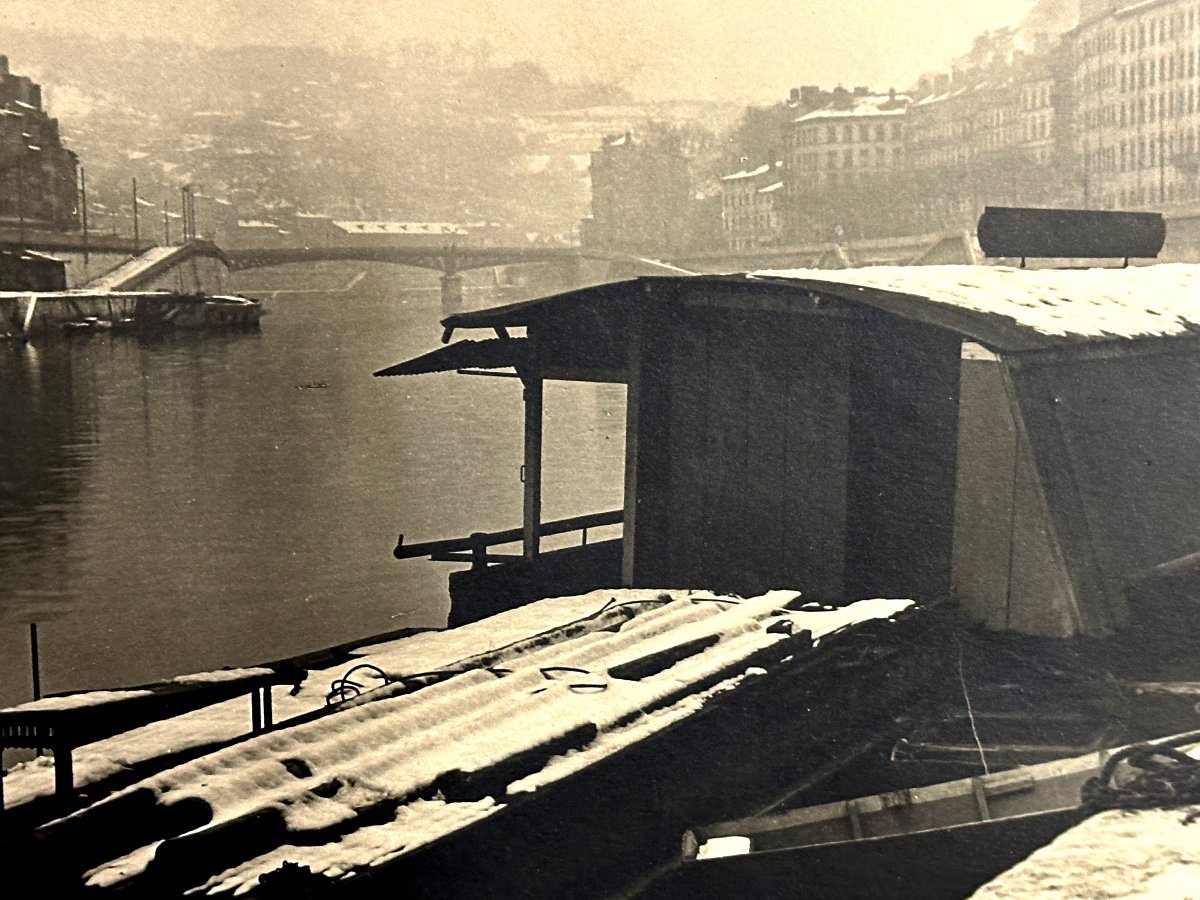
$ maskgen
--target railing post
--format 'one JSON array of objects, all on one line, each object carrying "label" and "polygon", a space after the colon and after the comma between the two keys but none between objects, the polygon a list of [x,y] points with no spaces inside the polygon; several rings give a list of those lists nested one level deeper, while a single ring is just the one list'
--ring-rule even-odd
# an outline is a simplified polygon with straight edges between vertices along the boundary
[{"label": "railing post", "polygon": [[486,533],[481,532],[476,532],[471,534],[470,539],[471,542],[472,570],[479,570],[487,567],[487,552],[488,546]]},{"label": "railing post", "polygon": [[539,372],[524,376],[524,503],[523,528],[523,555],[528,561],[538,557],[540,542],[543,393],[543,382]]}]

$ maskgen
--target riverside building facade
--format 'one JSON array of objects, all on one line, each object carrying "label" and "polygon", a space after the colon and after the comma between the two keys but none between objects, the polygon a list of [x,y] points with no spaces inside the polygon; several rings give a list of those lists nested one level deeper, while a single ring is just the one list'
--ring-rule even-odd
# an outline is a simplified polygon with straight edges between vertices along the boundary
[{"label": "riverside building facade", "polygon": [[878,219],[879,186],[904,165],[906,112],[911,98],[896,93],[876,94],[859,87],[852,92],[839,88],[828,105],[796,118],[787,137],[787,156],[791,177],[786,194],[790,216],[790,231],[801,239],[823,240],[860,237],[871,227],[870,219]]},{"label": "riverside building facade", "polygon": [[25,222],[35,226],[74,230],[79,224],[77,197],[78,162],[75,154],[62,145],[57,120],[49,116],[43,108],[41,87],[29,78],[11,73],[7,56],[0,55],[0,219],[7,224]]},{"label": "riverside building facade", "polygon": [[1161,207],[1200,200],[1200,5],[1193,0],[1149,0],[1133,4],[1094,0],[1084,3],[1079,26],[1069,35],[1073,52],[1072,89],[1075,103],[1076,153],[1083,178],[1083,204],[1111,208]]},{"label": "riverside building facade", "polygon": [[721,177],[722,207],[722,233],[726,248],[730,250],[743,250],[775,245],[780,242],[782,231],[779,199],[784,185],[782,159],[766,163],[752,169],[746,168]]}]

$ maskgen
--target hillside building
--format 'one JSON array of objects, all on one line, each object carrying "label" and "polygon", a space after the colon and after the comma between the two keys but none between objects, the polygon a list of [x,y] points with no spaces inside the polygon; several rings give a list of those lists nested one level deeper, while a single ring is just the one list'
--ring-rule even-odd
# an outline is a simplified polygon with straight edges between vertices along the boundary
[{"label": "hillside building", "polygon": [[833,99],[828,105],[795,118],[788,136],[787,159],[790,176],[787,193],[789,229],[799,239],[836,239],[862,236],[873,224],[880,225],[881,210],[878,189],[881,181],[903,166],[905,147],[905,120],[910,98],[892,91],[878,95],[859,87],[852,92],[840,88],[833,91]]},{"label": "hillside building", "polygon": [[983,67],[933,79],[922,86],[923,96],[908,107],[905,137],[906,155],[913,201],[914,231],[968,227],[987,205],[1049,205],[1071,198],[1072,186],[1064,173],[1056,106],[1060,99],[1055,70],[1045,56],[1025,56],[1015,53]]},{"label": "hillside building", "polygon": [[49,117],[43,108],[41,87],[26,76],[11,74],[7,56],[0,55],[0,219],[25,222],[35,226],[74,230],[79,224],[77,197],[78,162],[75,154],[62,146],[57,120]]},{"label": "hillside building", "polygon": [[591,154],[592,216],[581,225],[581,241],[588,246],[635,252],[682,250],[690,245],[693,191],[686,157],[679,143],[667,134],[648,139],[637,138],[630,132],[605,138],[600,148]]},{"label": "hillside building", "polygon": [[741,250],[778,245],[782,235],[782,190],[784,186],[783,161],[778,160],[771,163],[765,163],[753,169],[744,169],[721,177],[722,205],[722,234],[726,248],[732,250]]}]

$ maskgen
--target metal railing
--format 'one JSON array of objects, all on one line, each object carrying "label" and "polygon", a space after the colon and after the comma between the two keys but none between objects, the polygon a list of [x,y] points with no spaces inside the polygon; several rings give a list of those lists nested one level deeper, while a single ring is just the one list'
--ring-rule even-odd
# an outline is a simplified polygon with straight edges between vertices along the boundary
[{"label": "metal railing", "polygon": [[[476,532],[468,536],[404,545],[404,534],[400,535],[394,553],[396,559],[427,557],[434,561],[470,563],[473,569],[483,568],[492,563],[509,562],[523,558],[520,554],[500,554],[488,552],[491,547],[521,541],[525,535],[522,527],[493,532]],[[616,510],[572,517],[540,524],[538,534],[542,537],[564,534],[581,531],[581,546],[588,544],[588,530],[600,527],[623,524],[623,510]]]}]

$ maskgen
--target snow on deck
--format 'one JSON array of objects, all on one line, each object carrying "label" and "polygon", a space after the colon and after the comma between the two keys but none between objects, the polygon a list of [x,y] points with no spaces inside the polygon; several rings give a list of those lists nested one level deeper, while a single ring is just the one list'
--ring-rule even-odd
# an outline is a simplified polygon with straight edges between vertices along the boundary
[{"label": "snow on deck", "polygon": [[[355,648],[349,660],[311,671],[297,695],[273,691],[273,714],[277,724],[323,708],[331,683],[345,674],[352,666],[368,662],[394,677],[444,669],[466,658],[529,635],[586,617],[614,599],[622,603],[653,600],[659,591],[619,590],[546,600],[502,613],[486,620],[447,631],[430,631],[383,643]],[[75,749],[73,759],[76,786],[81,788],[121,772],[132,766],[177,752],[235,739],[250,730],[249,702],[243,696],[192,712],[157,722]],[[49,756],[15,765],[4,778],[5,807],[14,807],[55,792],[53,768]],[[70,695],[79,704],[129,698],[131,692],[93,691]],[[177,681],[201,682],[223,677],[226,670],[182,676]],[[381,680],[361,671],[354,679],[368,687],[380,686]]]},{"label": "snow on deck", "polygon": [[1200,330],[1200,266],[1188,264],[1161,264],[1123,268],[1061,269],[1023,269],[1001,266],[944,265],[938,266],[882,266],[834,271],[809,269],[763,270],[750,276],[829,284],[837,296],[850,297],[845,287],[883,291],[908,298],[1010,319],[1017,325],[1041,335],[1078,339],[1131,338],[1178,335]]},{"label": "snow on deck", "polygon": [[1134,897],[1159,898],[1200,898],[1200,855],[1197,851],[1197,825],[1184,825],[1182,821],[1189,809],[1172,809],[1106,812],[1086,820],[978,890],[972,900],[1008,900],[1012,898],[1087,898],[1091,900]]},{"label": "snow on deck", "polygon": [[69,695],[48,697],[30,701],[11,707],[0,709],[0,712],[33,712],[70,710],[116,703],[139,697],[152,696],[152,691],[140,689],[131,690],[93,691]]},{"label": "snow on deck", "polygon": [[[165,805],[196,797],[212,809],[212,820],[192,835],[265,814],[277,816],[297,840],[219,871],[202,887],[205,893],[246,890],[285,860],[340,878],[380,863],[496,812],[515,797],[531,792],[695,713],[712,697],[762,673],[747,662],[759,652],[809,630],[814,640],[866,620],[891,618],[913,605],[909,600],[868,600],[838,608],[787,609],[799,595],[781,590],[746,600],[701,592],[605,591],[574,598],[543,601],[461,628],[411,637],[362,651],[361,659],[391,670],[424,671],[519,640],[518,650],[490,668],[471,668],[414,692],[397,695],[392,688],[377,689],[327,715],[245,740],[149,777],[114,796],[150,788]],[[97,867],[88,877],[94,886],[122,884],[142,871],[154,854],[151,845],[173,834],[154,834],[152,822],[120,857]],[[530,750],[550,754],[523,776],[504,775],[508,788],[488,788],[485,797],[442,797],[445,778],[485,776],[514,759],[530,759]],[[598,611],[623,615],[615,629],[563,629],[538,640],[549,624],[563,625]],[[105,801],[74,816],[85,822]],[[378,825],[380,810],[390,810],[391,820]],[[355,824],[366,813],[373,824]]]},{"label": "snow on deck", "polygon": [[[1096,900],[1130,897],[1200,899],[1200,854],[1197,850],[1197,823],[1185,821],[1191,816],[1200,816],[1200,805],[1146,810],[1110,810],[1090,817],[979,889],[971,900],[1001,900],[1063,897]],[[1184,751],[1194,759],[1200,759],[1200,745]]]}]

